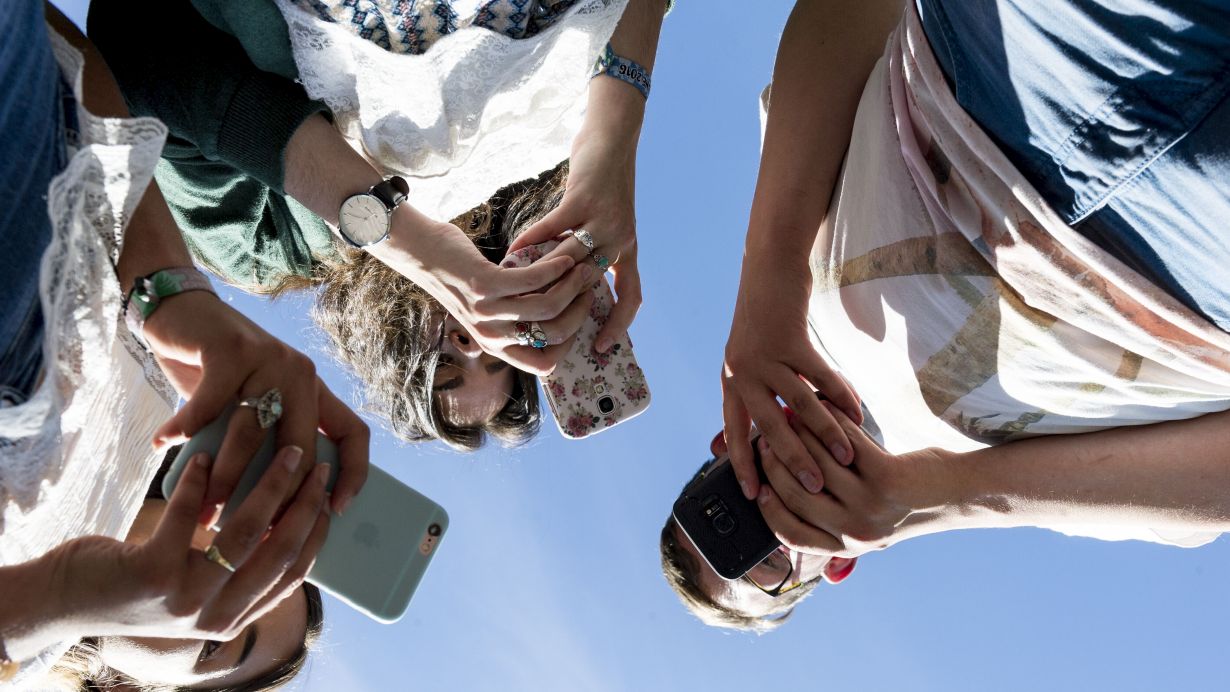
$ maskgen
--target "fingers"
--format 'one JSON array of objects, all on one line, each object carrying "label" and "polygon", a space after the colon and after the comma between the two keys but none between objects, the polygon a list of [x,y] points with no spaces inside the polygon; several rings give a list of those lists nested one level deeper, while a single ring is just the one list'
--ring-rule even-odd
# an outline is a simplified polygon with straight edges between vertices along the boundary
[{"label": "fingers", "polygon": [[240,627],[257,620],[278,606],[282,601],[291,596],[300,588],[315,564],[317,555],[325,543],[330,525],[330,520],[327,512],[320,512],[316,523],[304,544],[294,565],[284,573],[277,583],[242,616]]},{"label": "fingers", "polygon": [[763,517],[778,539],[787,547],[798,552],[822,555],[830,555],[841,551],[845,548],[838,539],[824,531],[802,521],[783,505],[778,496],[770,486],[766,485],[761,488],[757,500]]},{"label": "fingers", "polygon": [[480,292],[493,299],[510,297],[539,292],[558,280],[578,263],[571,257],[561,255],[550,257],[546,257],[526,267],[496,267],[492,286]]},{"label": "fingers", "polygon": [[581,294],[588,294],[593,283],[600,275],[593,263],[583,263],[578,265],[553,286],[544,293],[522,295],[505,301],[497,310],[511,320],[522,321],[544,321],[556,318]]},{"label": "fingers", "polygon": [[599,353],[607,353],[613,344],[627,332],[635,318],[642,303],[641,284],[636,259],[633,257],[624,259],[612,268],[614,275],[614,285],[619,299],[610,312],[606,321],[595,340],[594,350]]},{"label": "fingers", "polygon": [[549,376],[557,366],[559,362],[571,349],[577,337],[576,332],[563,343],[542,349],[536,349],[526,346],[515,346],[504,349],[500,357],[514,367],[539,377]]},{"label": "fingers", "polygon": [[827,402],[820,402],[841,427],[852,444],[856,457],[861,450],[878,451],[882,449],[876,441],[869,436],[856,422],[852,420],[842,411]]},{"label": "fingers", "polygon": [[[761,449],[762,463],[771,488],[763,487],[757,501],[762,502],[762,515],[766,503],[772,505],[773,500],[779,501],[794,520],[780,515],[770,525],[785,544],[805,552],[841,550],[845,547],[837,537],[841,535],[835,528],[844,510],[828,493],[812,494],[800,484],[772,448]],[[766,489],[769,493],[766,499]]]},{"label": "fingers", "polygon": [[242,385],[247,373],[239,368],[215,368],[208,369],[196,390],[188,401],[165,423],[154,434],[153,443],[156,449],[185,442],[193,435],[216,418],[232,403],[234,394]]},{"label": "fingers", "polygon": [[[810,493],[819,493],[823,487],[823,475],[818,465],[808,452],[790,426],[785,414],[771,390],[759,389],[754,396],[744,396],[744,402],[753,420],[778,457]],[[810,389],[791,373],[789,379],[804,390]],[[777,390],[789,404],[793,402],[790,396],[782,391],[783,387]],[[841,430],[833,424],[834,429]]]},{"label": "fingers", "polygon": [[338,445],[340,465],[338,475],[331,492],[330,503],[332,511],[340,515],[348,508],[365,483],[369,471],[370,433],[369,427],[322,383],[318,383],[320,429],[327,437]]},{"label": "fingers", "polygon": [[225,436],[215,459],[206,496],[206,506],[202,511],[202,522],[211,523],[210,518],[217,513],[217,506],[224,503],[230,497],[248,466],[259,451],[268,442],[272,445],[270,431],[260,427],[255,409],[246,406],[236,408],[232,411]]},{"label": "fingers", "polygon": [[164,513],[153,536],[152,541],[164,546],[168,554],[181,551],[190,545],[197,525],[207,486],[210,457],[204,453],[198,453],[192,457],[184,467]]},{"label": "fingers", "polygon": [[547,335],[548,343],[554,345],[561,344],[571,339],[578,333],[588,316],[593,300],[593,291],[585,291],[576,296],[573,300],[557,318],[539,325]]},{"label": "fingers", "polygon": [[329,474],[329,465],[317,464],[296,495],[295,499],[258,549],[250,555],[220,592],[211,615],[220,621],[231,625],[257,606],[263,605],[270,596],[276,597],[290,582],[302,581],[327,535],[327,520],[321,532],[321,518],[325,504],[325,489]]},{"label": "fingers", "polygon": [[287,447],[280,450],[259,482],[227,523],[214,542],[225,557],[235,566],[240,567],[257,547],[265,535],[284,498],[295,486],[298,470],[303,461],[303,451],[295,447]]},{"label": "fingers", "polygon": [[858,477],[853,469],[839,464],[819,439],[797,417],[790,423],[809,453],[819,466],[824,476],[824,488],[840,502],[844,503],[855,499],[861,492],[861,485]]},{"label": "fingers", "polygon": [[847,465],[853,461],[854,457],[850,443],[841,427],[821,402],[809,384],[796,376],[780,378],[776,391],[796,415],[816,437],[823,441],[830,454],[839,462]]},{"label": "fingers", "polygon": [[749,500],[756,498],[760,485],[758,475],[755,468],[753,452],[749,443],[750,433],[750,420],[741,398],[728,377],[722,377],[723,400],[724,436],[731,463],[744,495]]},{"label": "fingers", "polygon": [[861,403],[859,398],[847,381],[829,366],[815,349],[808,346],[801,355],[802,367],[797,369],[810,383],[813,389],[817,390],[860,425],[863,421]]},{"label": "fingers", "polygon": [[562,205],[557,207],[533,224],[522,233],[509,245],[508,252],[511,253],[526,247],[554,239],[566,231],[572,228],[574,223],[579,223],[579,219],[570,218],[571,209],[569,205]]},{"label": "fingers", "polygon": [[[285,384],[281,386],[283,412],[277,423],[277,448],[281,449],[290,446],[296,446],[303,450],[303,457],[312,462],[317,461],[316,442],[320,420],[319,411],[319,380],[316,375],[314,363],[306,356],[294,350],[290,357],[280,364],[282,371],[278,373]],[[294,484],[282,501],[283,507],[289,503],[298,486]],[[301,481],[310,470],[310,465],[304,465],[297,478]],[[259,396],[265,392],[261,391],[254,395]]]}]

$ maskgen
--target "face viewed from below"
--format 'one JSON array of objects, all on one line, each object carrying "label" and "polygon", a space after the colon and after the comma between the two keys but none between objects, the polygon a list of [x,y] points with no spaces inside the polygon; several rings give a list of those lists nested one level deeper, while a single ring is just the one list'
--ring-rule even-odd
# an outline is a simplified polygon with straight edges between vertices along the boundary
[{"label": "face viewed from below", "polygon": [[442,412],[455,426],[481,426],[492,420],[511,399],[514,386],[515,370],[505,362],[483,351],[462,325],[449,315],[444,320],[439,362],[437,366],[432,387],[434,396],[439,398]]},{"label": "face viewed from below", "polygon": [[[686,605],[704,621],[711,624],[728,623],[738,618],[768,623],[789,613],[799,601],[806,597],[821,580],[833,584],[840,583],[852,573],[858,559],[832,558],[795,552],[783,546],[739,579],[727,580],[718,575],[709,565],[679,525],[671,518],[667,528],[680,555],[676,562],[682,566],[680,575],[668,573],[668,580],[675,581],[681,578],[689,582],[691,594],[683,599]],[[730,463],[723,435],[720,431],[710,443],[715,465]],[[781,588],[776,596],[768,595],[776,586]],[[680,591],[680,585],[672,582],[672,587]]]},{"label": "face viewed from below", "polygon": [[142,682],[169,684],[194,688],[211,689],[233,686],[265,676],[295,658],[303,647],[307,631],[308,607],[305,593],[302,587],[269,613],[260,618],[229,642],[137,637],[107,637],[102,640],[100,650],[103,662],[111,668]]}]

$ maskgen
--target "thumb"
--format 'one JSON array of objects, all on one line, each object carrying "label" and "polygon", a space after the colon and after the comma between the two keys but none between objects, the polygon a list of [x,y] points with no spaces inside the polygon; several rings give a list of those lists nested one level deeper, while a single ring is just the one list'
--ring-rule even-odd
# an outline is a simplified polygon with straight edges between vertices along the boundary
[{"label": "thumb", "polygon": [[560,205],[536,222],[532,224],[511,243],[507,253],[511,253],[526,247],[554,239],[561,234],[579,224],[582,220],[572,218],[567,206]]}]

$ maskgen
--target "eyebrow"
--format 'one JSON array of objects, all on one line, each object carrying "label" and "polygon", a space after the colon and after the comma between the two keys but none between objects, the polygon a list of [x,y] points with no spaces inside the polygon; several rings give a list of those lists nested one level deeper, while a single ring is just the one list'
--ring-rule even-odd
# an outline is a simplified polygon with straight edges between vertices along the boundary
[{"label": "eyebrow", "polygon": [[257,628],[254,622],[248,629],[243,648],[237,661],[236,668],[242,667],[251,654],[257,637]]},{"label": "eyebrow", "polygon": [[[461,387],[464,383],[464,376],[458,374],[457,376],[443,383],[433,385],[433,392],[439,392],[453,390]],[[501,360],[498,360],[485,366],[485,369],[488,374],[495,374],[509,368],[509,364]]]},{"label": "eyebrow", "polygon": [[509,367],[508,363],[502,360],[496,360],[496,361],[486,366],[487,373],[494,374],[503,370]]}]

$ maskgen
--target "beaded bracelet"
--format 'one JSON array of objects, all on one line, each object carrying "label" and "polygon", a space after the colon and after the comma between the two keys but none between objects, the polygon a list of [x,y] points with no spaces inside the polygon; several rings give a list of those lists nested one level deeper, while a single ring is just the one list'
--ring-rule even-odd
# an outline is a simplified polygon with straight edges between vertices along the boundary
[{"label": "beaded bracelet", "polygon": [[598,59],[591,78],[601,75],[609,76],[632,85],[647,99],[651,88],[651,72],[636,62],[616,54],[608,42],[605,49]]}]

